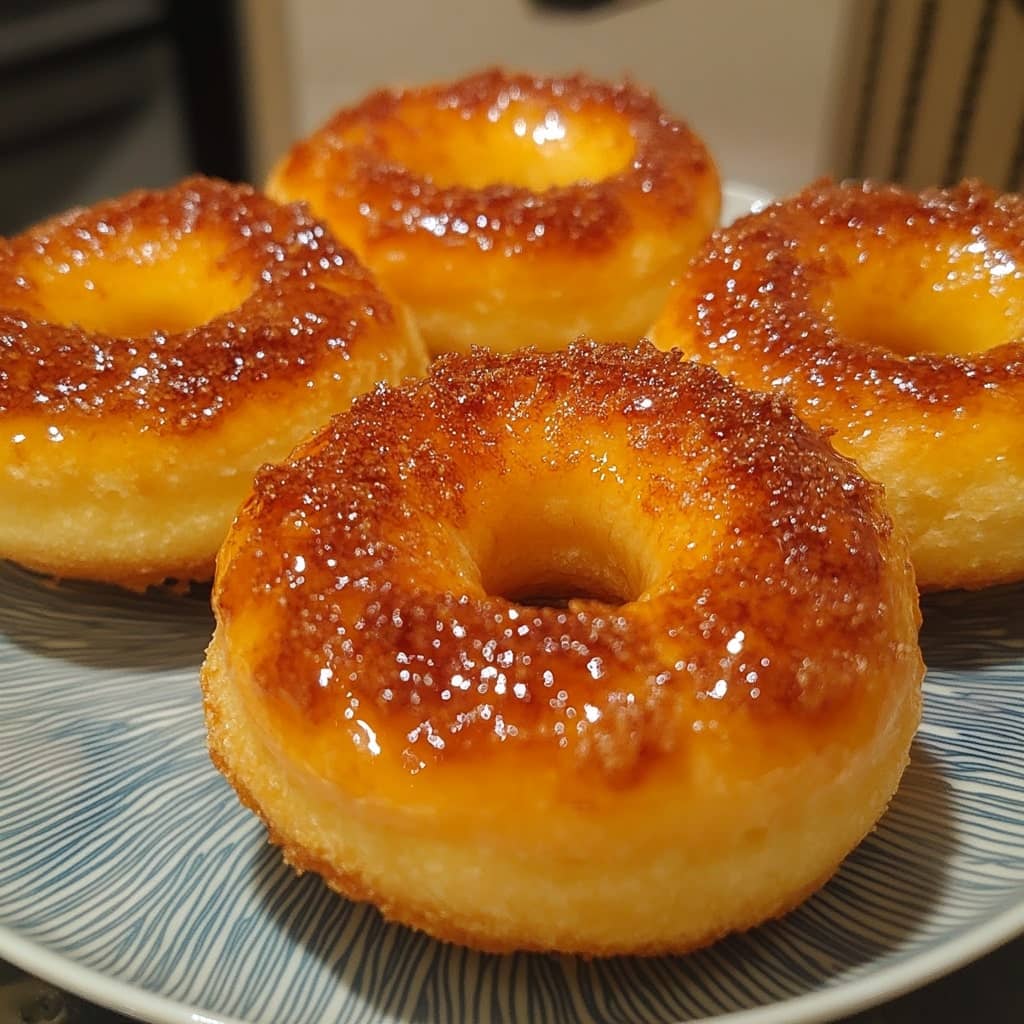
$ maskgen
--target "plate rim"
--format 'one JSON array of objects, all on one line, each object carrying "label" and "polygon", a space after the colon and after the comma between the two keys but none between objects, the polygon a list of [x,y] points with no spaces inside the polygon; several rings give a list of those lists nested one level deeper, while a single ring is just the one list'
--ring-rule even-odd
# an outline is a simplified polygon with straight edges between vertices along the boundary
[{"label": "plate rim", "polygon": [[[830,987],[761,1006],[707,1017],[691,1018],[676,1024],[818,1024],[874,1007],[953,972],[1024,933],[1024,898],[989,920],[973,926],[951,942],[941,944],[908,960]],[[0,923],[0,956],[22,969],[91,1002],[152,1024],[254,1024],[247,1020],[198,1008],[105,974],[22,936]]]}]

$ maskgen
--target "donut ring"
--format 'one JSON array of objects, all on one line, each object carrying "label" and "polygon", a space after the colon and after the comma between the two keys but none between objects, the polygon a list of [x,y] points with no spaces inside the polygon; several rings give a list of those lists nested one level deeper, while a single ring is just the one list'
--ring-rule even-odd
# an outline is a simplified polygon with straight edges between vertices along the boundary
[{"label": "donut ring", "polygon": [[0,238],[0,487],[0,555],[42,572],[142,587],[169,578],[210,578],[217,550],[259,464],[282,457],[299,440],[379,379],[396,380],[425,366],[420,341],[350,254],[336,247],[322,227],[300,208],[279,206],[248,188],[196,177],[166,191],[134,193],[50,220],[9,241]]},{"label": "donut ring", "polygon": [[913,560],[922,589],[983,586],[1024,577],[1024,197],[1000,195],[976,182],[915,194],[889,185],[821,183],[717,232],[675,290],[651,337],[662,348],[678,347],[751,388],[785,390],[806,422],[831,429],[835,449],[856,460],[866,474],[884,483],[893,520],[909,534]]},{"label": "donut ring", "polygon": [[319,871],[333,888],[437,936],[490,950],[549,949],[595,954],[688,950],[786,911],[823,883],[882,813],[900,778],[920,712],[919,605],[903,538],[891,530],[879,493],[780,400],[740,391],[710,370],[652,349],[576,344],[566,353],[473,354],[439,359],[429,378],[364,396],[281,465],[261,471],[219,557],[213,600],[218,623],[202,674],[212,756],[297,869]]},{"label": "donut ring", "polygon": [[560,348],[582,333],[604,340],[636,340],[663,307],[672,278],[716,224],[721,200],[718,174],[703,144],[684,124],[669,117],[652,96],[631,84],[609,85],[583,77],[539,78],[491,70],[452,83],[402,91],[381,91],[338,113],[309,138],[297,144],[272,173],[267,193],[281,200],[304,199],[392,292],[411,307],[430,351],[468,350],[474,343],[505,351],[527,343],[543,348]]}]

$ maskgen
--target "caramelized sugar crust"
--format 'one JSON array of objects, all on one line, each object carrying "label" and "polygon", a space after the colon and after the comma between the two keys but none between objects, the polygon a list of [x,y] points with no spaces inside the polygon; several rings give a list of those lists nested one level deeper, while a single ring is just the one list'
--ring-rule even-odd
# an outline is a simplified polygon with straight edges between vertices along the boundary
[{"label": "caramelized sugar crust", "polygon": [[[10,240],[0,239],[0,413],[70,414],[76,417],[124,416],[148,431],[187,433],[217,424],[228,409],[257,395],[270,396],[279,382],[296,383],[342,372],[353,351],[368,344],[376,327],[393,327],[397,313],[351,254],[337,246],[301,205],[280,206],[248,187],[195,177],[165,191],[140,191],[51,219]],[[239,304],[195,325],[167,330],[158,320],[135,336],[113,336],[61,320],[61,301],[79,309],[91,291],[110,289],[101,299],[112,306],[130,301],[132,291],[150,270],[168,274],[169,293],[159,296],[169,320],[177,320],[174,274],[187,284],[208,275],[228,294],[241,294]]]},{"label": "caramelized sugar crust", "polygon": [[[743,218],[710,238],[674,295],[658,330],[669,345],[675,329],[684,336],[686,349],[751,383],[781,384],[807,408],[839,407],[854,415],[879,405],[904,411],[938,405],[952,408],[972,401],[993,388],[1024,389],[1024,197],[1001,194],[973,180],[949,189],[928,189],[918,194],[885,184],[838,184],[821,180],[794,197]],[[948,352],[942,336],[923,339],[933,350],[903,351],[869,336],[849,337],[835,321],[835,295],[849,280],[877,266],[880,276],[900,278],[910,300],[921,286],[933,295],[962,290],[969,299],[992,295],[1003,315],[974,352]],[[943,326],[951,333],[971,327],[967,316],[962,324],[947,321]],[[884,322],[865,329],[890,340]],[[899,317],[899,307],[890,307],[889,317]]]},{"label": "caramelized sugar crust", "polygon": [[[273,177],[270,191],[308,198],[330,222],[335,210],[349,207],[358,212],[367,246],[394,236],[423,235],[442,239],[447,246],[469,247],[485,257],[528,255],[548,251],[600,252],[616,244],[637,216],[657,217],[664,230],[697,215],[708,204],[703,192],[717,188],[717,172],[703,143],[685,124],[666,115],[652,95],[630,83],[609,85],[584,76],[536,77],[494,69],[452,83],[398,91],[381,89],[351,108],[341,110],[318,131],[291,151]],[[439,185],[436,175],[417,172],[394,158],[396,126],[406,148],[437,146],[426,130],[445,131],[445,119],[478,123],[483,131],[496,137],[518,118],[531,135],[551,111],[569,118],[584,116],[598,123],[621,120],[633,143],[622,167],[598,180],[579,180],[542,189],[500,183],[501,168],[494,168],[499,183],[469,186],[453,181]],[[434,110],[434,117],[422,118],[423,107]]]},{"label": "caramelized sugar crust", "polygon": [[[785,400],[741,391],[707,368],[644,344],[634,348],[579,343],[557,356],[525,350],[506,357],[484,353],[439,359],[428,378],[368,394],[280,466],[263,469],[221,555],[214,599],[222,636],[253,686],[251,700],[285,745],[344,790],[372,784],[372,768],[409,777],[488,763],[495,754],[517,765],[518,750],[616,789],[638,781],[659,762],[675,762],[703,738],[729,746],[734,777],[756,778],[774,758],[792,759],[794,750],[853,735],[866,727],[862,709],[884,704],[889,679],[921,660],[905,624],[918,616],[905,548],[882,507],[880,491],[796,418]],[[623,603],[571,599],[566,608],[526,606],[484,588],[495,563],[563,558],[569,575],[610,562]]]}]

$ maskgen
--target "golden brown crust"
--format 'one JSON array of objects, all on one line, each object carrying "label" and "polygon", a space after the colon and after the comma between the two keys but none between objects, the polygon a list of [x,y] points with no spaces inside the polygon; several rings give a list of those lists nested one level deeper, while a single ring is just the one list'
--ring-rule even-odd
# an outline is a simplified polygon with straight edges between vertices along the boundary
[{"label": "golden brown crust", "polygon": [[[164,191],[141,191],[49,220],[13,239],[0,241],[0,413],[62,413],[89,418],[123,415],[142,428],[183,434],[218,423],[227,409],[258,394],[270,398],[279,382],[312,381],[336,367],[339,372],[372,323],[392,324],[396,313],[352,255],[338,246],[302,206],[280,206],[248,187],[193,177]],[[191,329],[123,338],[49,321],[38,312],[39,290],[45,288],[27,267],[41,265],[58,274],[63,263],[87,273],[91,265],[118,261],[143,265],[151,257],[137,243],[140,236],[160,246],[191,235],[218,247],[217,268],[251,283],[251,293],[237,308]]]},{"label": "golden brown crust", "polygon": [[[873,683],[862,671],[867,657],[879,678],[909,655],[884,629],[893,578],[908,573],[877,489],[796,418],[785,401],[740,391],[711,370],[643,345],[634,349],[580,343],[558,356],[525,351],[506,358],[478,351],[470,358],[442,357],[428,379],[367,395],[282,465],[262,470],[221,560],[214,601],[223,622],[252,615],[273,626],[275,642],[245,654],[269,715],[357,747],[372,736],[383,760],[416,774],[434,764],[471,764],[501,749],[541,750],[614,788],[641,778],[662,756],[685,749],[686,736],[706,727],[734,740],[757,733],[765,743],[784,743],[793,729],[841,732]],[[672,552],[651,558],[632,600],[618,607],[595,601],[571,601],[567,609],[527,607],[487,593],[471,551],[481,518],[499,518],[525,488],[541,497],[548,476],[589,481],[587,501],[608,498]]]},{"label": "golden brown crust", "polygon": [[[324,175],[332,184],[331,203],[357,206],[370,244],[396,236],[417,235],[443,239],[446,245],[475,250],[480,258],[525,257],[552,249],[597,253],[618,241],[637,215],[657,217],[664,229],[695,215],[698,192],[718,178],[705,146],[685,124],[666,115],[652,95],[631,83],[609,85],[580,74],[564,77],[537,77],[490,69],[452,83],[399,91],[382,90],[334,116],[316,133],[297,145],[275,173],[271,188],[305,196],[304,182]],[[498,183],[477,188],[436,184],[432,177],[417,173],[393,160],[384,128],[402,122],[405,107],[429,105],[455,118],[476,119],[499,127],[502,119],[511,119],[510,106],[521,102],[546,106],[555,111],[596,113],[601,118],[623,118],[636,144],[627,168],[601,180],[572,183],[540,191]]]}]

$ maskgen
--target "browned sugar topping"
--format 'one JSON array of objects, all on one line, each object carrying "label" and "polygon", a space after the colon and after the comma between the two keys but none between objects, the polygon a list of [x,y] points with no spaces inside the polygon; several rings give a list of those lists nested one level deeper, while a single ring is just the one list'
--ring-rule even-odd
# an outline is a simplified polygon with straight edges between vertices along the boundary
[{"label": "browned sugar topping", "polygon": [[[254,669],[267,698],[300,709],[313,728],[332,728],[356,743],[403,758],[410,771],[505,744],[539,744],[574,754],[610,777],[626,777],[699,730],[726,731],[733,715],[763,715],[766,723],[837,713],[864,684],[864,651],[880,662],[900,656],[879,626],[886,611],[890,524],[872,487],[816,433],[801,425],[784,401],[738,390],[711,370],[652,349],[575,344],[566,354],[523,351],[504,357],[484,352],[438,360],[429,378],[366,395],[284,464],[263,470],[239,520],[230,563],[222,567],[215,603],[227,624],[244,609],[260,609],[273,619],[273,638]],[[571,481],[581,515],[599,497],[636,547],[667,521],[672,545],[650,561],[646,593],[622,606],[575,599],[566,608],[528,607],[485,592],[465,543],[483,517],[498,527],[506,495],[556,493]],[[581,466],[593,484],[579,486]]]},{"label": "browned sugar topping", "polygon": [[[322,177],[330,184],[331,201],[357,205],[369,238],[376,240],[402,234],[430,234],[456,245],[474,244],[481,252],[509,255],[522,251],[568,246],[574,249],[603,249],[627,229],[636,210],[645,210],[666,224],[692,216],[698,185],[715,179],[714,167],[703,143],[685,124],[667,115],[653,95],[631,83],[606,84],[579,74],[566,77],[535,77],[492,69],[450,84],[398,91],[384,90],[371,94],[358,105],[338,112],[323,128],[293,150],[284,169],[284,180],[296,195],[311,178]],[[537,191],[505,183],[476,188],[442,184],[393,160],[387,137],[409,106],[427,103],[456,119],[477,121],[504,132],[520,101],[545,105],[554,113],[589,112],[601,119],[623,118],[634,141],[634,152],[625,169],[598,181],[581,181]]]},{"label": "browned sugar topping", "polygon": [[[351,254],[337,246],[301,205],[280,206],[247,187],[194,177],[165,191],[140,191],[50,220],[10,240],[0,239],[0,412],[72,412],[83,415],[120,414],[145,427],[183,431],[215,422],[221,412],[258,389],[279,382],[313,381],[321,374],[342,371],[352,349],[375,322],[391,323],[393,310]],[[241,280],[251,291],[238,307],[186,331],[155,330],[139,337],[116,337],[30,314],[46,284],[30,269],[42,266],[48,274],[101,272],[120,262],[146,267],[148,247],[173,249],[182,239],[197,239],[217,248],[213,271]],[[209,267],[183,268],[184,275],[209,273]]]},{"label": "browned sugar topping", "polygon": [[[925,261],[951,274],[970,274],[955,267],[964,252],[1002,288],[1024,280],[1024,197],[999,194],[978,182],[968,180],[951,189],[929,189],[917,194],[891,185],[821,181],[789,199],[771,205],[716,233],[695,260],[671,314],[695,335],[695,354],[753,386],[784,387],[805,402],[847,402],[860,409],[874,402],[895,406],[959,406],[992,387],[1024,385],[1024,336],[997,338],[990,349],[965,355],[928,352],[903,353],[845,336],[821,303],[863,268],[887,261],[893,275],[901,273],[900,253],[910,253],[918,270]],[[928,297],[908,294],[903,301],[928,301]],[[890,315],[902,315],[898,303]]]}]

